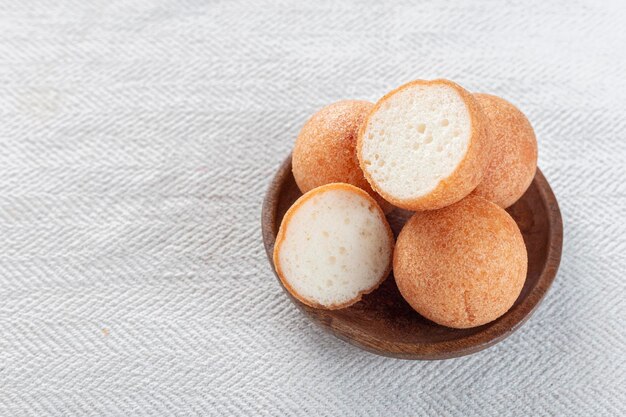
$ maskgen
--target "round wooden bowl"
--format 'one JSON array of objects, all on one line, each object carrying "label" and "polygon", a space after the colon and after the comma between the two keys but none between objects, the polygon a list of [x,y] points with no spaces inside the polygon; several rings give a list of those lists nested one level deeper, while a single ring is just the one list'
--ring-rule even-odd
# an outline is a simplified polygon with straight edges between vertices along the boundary
[{"label": "round wooden bowl", "polygon": [[[502,340],[516,330],[527,320],[543,298],[555,277],[560,261],[562,245],[562,222],[559,208],[555,197],[543,174],[538,169],[534,180],[522,198],[507,210],[515,220],[520,228],[528,251],[528,271],[526,281],[520,295],[511,309],[499,319],[485,325],[468,329],[453,329],[436,324],[422,317],[409,306],[400,295],[392,273],[379,288],[351,307],[338,310],[326,310],[316,309],[303,304],[294,298],[285,290],[293,302],[312,320],[339,338],[368,351],[390,357],[427,360],[452,358],[469,354],[482,350]],[[291,167],[291,156],[280,167],[269,188],[263,204],[262,221],[263,239],[268,258],[273,267],[272,259],[276,235],[285,212],[301,194],[293,178]],[[396,237],[411,213],[396,208],[387,217]]]}]

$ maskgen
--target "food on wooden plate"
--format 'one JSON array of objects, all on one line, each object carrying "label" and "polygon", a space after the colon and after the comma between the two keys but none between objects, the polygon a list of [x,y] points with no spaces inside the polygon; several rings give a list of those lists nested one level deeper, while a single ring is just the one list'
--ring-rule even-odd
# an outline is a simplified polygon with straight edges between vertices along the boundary
[{"label": "food on wooden plate", "polygon": [[362,125],[358,135],[357,152],[361,167],[372,188],[393,205],[410,210],[424,210],[441,208],[460,200],[471,192],[479,183],[488,162],[488,144],[482,112],[475,98],[460,86],[448,80],[417,80],[402,86],[386,95],[378,101]]},{"label": "food on wooden plate", "polygon": [[295,298],[312,307],[335,309],[349,306],[360,300],[362,296],[376,289],[390,272],[394,240],[393,235],[382,210],[371,196],[359,188],[343,183],[335,183],[316,188],[301,196],[286,213],[282,221],[276,240],[273,257],[275,269],[284,286]]},{"label": "food on wooden plate", "polygon": [[465,328],[477,326],[493,321],[509,310],[519,295],[524,284],[527,270],[527,252],[521,233],[515,222],[505,210],[493,203],[479,197],[470,196],[457,203],[436,211],[418,212],[408,221],[398,236],[393,262],[394,275],[401,294],[418,313],[439,324],[455,328]]},{"label": "food on wooden plate", "polygon": [[292,168],[294,177],[300,190],[304,193],[322,185],[341,182],[351,184],[368,192],[379,204],[385,212],[389,212],[393,207],[374,192],[364,176],[359,164],[356,154],[356,141],[358,130],[366,116],[373,106],[371,102],[354,100],[344,100],[329,105],[316,112],[305,124],[300,132],[296,141],[292,156]]},{"label": "food on wooden plate", "polygon": [[491,144],[490,151],[490,162],[482,180],[473,193],[489,200],[504,208],[509,207],[521,197],[530,185],[535,175],[537,164],[537,143],[534,131],[526,116],[515,106],[502,98],[487,94],[473,94],[480,105],[487,121],[487,136]]},{"label": "food on wooden plate", "polygon": [[[521,197],[533,180],[537,161],[537,143],[531,124],[516,107],[501,98],[486,94],[471,94],[453,82],[440,79],[431,81],[416,80],[393,90],[374,104],[365,101],[345,100],[324,107],[308,120],[298,136],[292,156],[293,175],[300,190],[305,193],[285,214],[276,239],[273,258],[277,274],[287,290],[297,299],[309,306],[330,309],[347,307],[378,287],[387,276],[393,263],[396,281],[401,294],[418,313],[439,324],[455,328],[476,327],[495,320],[511,308],[525,283],[528,262],[525,244],[517,224],[504,209]],[[417,212],[403,227],[394,250],[394,239],[384,214],[393,205]]]}]

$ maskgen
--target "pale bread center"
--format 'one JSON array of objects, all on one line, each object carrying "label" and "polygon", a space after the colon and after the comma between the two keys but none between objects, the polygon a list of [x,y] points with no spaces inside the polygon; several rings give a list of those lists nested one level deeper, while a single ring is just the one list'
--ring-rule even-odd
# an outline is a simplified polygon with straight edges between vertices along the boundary
[{"label": "pale bread center", "polygon": [[295,292],[308,299],[326,306],[342,304],[353,299],[361,292],[370,289],[378,283],[390,263],[391,253],[391,243],[386,227],[374,203],[362,196],[348,190],[333,189],[316,194],[304,202],[293,214],[287,226],[285,238],[279,251],[279,260],[283,275]]},{"label": "pale bread center", "polygon": [[443,85],[422,85],[418,84],[401,90],[390,97],[371,115],[364,130],[361,158],[376,187],[381,191],[399,199],[414,199],[427,194],[437,187],[440,181],[450,176],[465,156],[470,142],[471,132],[471,118],[465,102],[454,88]]}]

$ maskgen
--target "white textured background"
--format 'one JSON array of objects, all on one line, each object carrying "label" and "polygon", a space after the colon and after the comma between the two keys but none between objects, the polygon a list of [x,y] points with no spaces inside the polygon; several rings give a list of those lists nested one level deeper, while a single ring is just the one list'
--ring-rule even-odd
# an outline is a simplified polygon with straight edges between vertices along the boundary
[{"label": "white textured background", "polygon": [[[592,1],[400,2],[385,6],[376,1],[323,2],[131,1],[0,1],[0,416],[249,415],[528,415],[618,416],[626,411],[626,3]],[[564,256],[556,282],[533,318],[508,340],[473,356],[439,362],[410,362],[373,356],[337,340],[310,324],[282,292],[267,263],[260,236],[260,205],[271,175],[289,151],[300,126],[315,109],[340,98],[376,99],[388,90],[413,78],[453,78],[469,89],[503,95],[525,111],[536,128],[540,147],[540,164],[560,202],[565,227]]]}]

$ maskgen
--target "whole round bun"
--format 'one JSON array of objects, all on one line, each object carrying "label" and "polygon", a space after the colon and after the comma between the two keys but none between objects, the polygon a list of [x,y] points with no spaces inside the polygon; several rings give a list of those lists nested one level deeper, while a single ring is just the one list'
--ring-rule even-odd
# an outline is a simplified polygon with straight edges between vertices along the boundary
[{"label": "whole round bun", "polygon": [[307,305],[318,308],[335,309],[349,306],[360,300],[362,296],[376,289],[390,273],[394,240],[391,229],[382,210],[371,196],[361,189],[348,184],[338,183],[321,186],[306,193],[297,200],[285,214],[276,239],[273,258],[276,271],[285,288],[296,298]]},{"label": "whole round bun", "polygon": [[489,200],[504,208],[511,206],[523,195],[531,183],[535,175],[537,164],[537,143],[534,131],[530,123],[523,113],[511,103],[497,96],[476,93],[474,96],[480,105],[487,120],[487,135],[491,144],[490,150],[491,160],[483,178],[473,193]]},{"label": "whole round bun", "polygon": [[342,100],[324,107],[313,115],[305,124],[301,130],[296,141],[292,156],[292,169],[295,180],[300,190],[304,193],[323,185],[333,183],[348,183],[364,190],[373,197],[385,212],[391,211],[393,207],[374,191],[364,176],[359,164],[356,154],[356,145],[357,133],[366,116],[373,106],[371,102],[354,100]]},{"label": "whole round bun", "polygon": [[459,85],[447,80],[417,80],[404,85],[389,93],[377,102],[362,125],[358,135],[357,154],[363,171],[372,188],[393,205],[410,210],[428,210],[441,208],[457,202],[467,195],[478,185],[488,164],[488,142],[485,132],[482,110],[473,96]]},{"label": "whole round bun", "polygon": [[481,325],[495,320],[511,308],[520,293],[525,281],[527,270],[527,253],[521,232],[515,222],[504,209],[480,197],[470,196],[457,203],[437,211],[418,212],[407,222],[398,237],[394,252],[393,267],[396,283],[403,297],[419,314],[439,324],[455,328],[467,328]]}]

